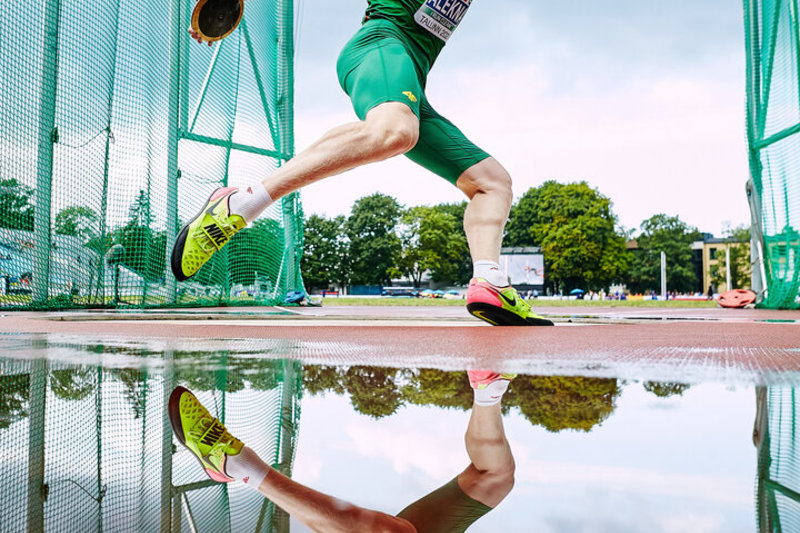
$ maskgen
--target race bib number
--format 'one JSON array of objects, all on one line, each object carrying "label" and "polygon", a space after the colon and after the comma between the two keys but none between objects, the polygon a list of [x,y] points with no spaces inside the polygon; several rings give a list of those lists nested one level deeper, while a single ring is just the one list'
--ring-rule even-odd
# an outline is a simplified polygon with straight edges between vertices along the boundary
[{"label": "race bib number", "polygon": [[446,42],[461,21],[470,5],[472,0],[426,0],[415,14],[415,21],[422,27],[442,40]]}]

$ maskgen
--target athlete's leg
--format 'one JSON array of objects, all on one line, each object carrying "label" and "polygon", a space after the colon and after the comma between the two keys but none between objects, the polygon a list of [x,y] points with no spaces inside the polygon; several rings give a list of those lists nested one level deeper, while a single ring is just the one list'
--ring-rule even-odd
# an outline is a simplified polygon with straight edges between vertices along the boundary
[{"label": "athlete's leg", "polygon": [[482,261],[498,262],[504,229],[509,213],[512,201],[511,176],[494,158],[489,157],[465,170],[456,181],[457,187],[466,194],[470,201],[466,209],[463,222],[473,262]]},{"label": "athlete's leg", "polygon": [[503,427],[500,402],[489,406],[473,404],[470,420],[465,436],[466,447],[471,463],[458,477],[459,486],[470,497],[490,507],[496,507],[513,488],[514,482],[515,463]]},{"label": "athlete's leg", "polygon": [[258,489],[264,496],[315,531],[350,533],[356,531],[397,532],[408,533],[416,531],[409,521],[349,504],[304,486],[279,473],[259,458],[255,452],[228,432],[222,422],[213,417],[191,392],[181,386],[172,391],[168,405],[168,415],[174,432],[179,442],[193,453],[210,478],[219,482],[230,482],[240,479],[247,485]]},{"label": "athlete's leg", "polygon": [[272,469],[259,488],[259,492],[282,509],[314,531],[340,533],[351,533],[361,531],[395,533],[411,533],[417,530],[407,520],[353,505],[309,488],[298,483]]},{"label": "athlete's leg", "polygon": [[262,180],[262,184],[273,200],[277,199],[304,186],[319,180],[365,164],[380,161],[407,152],[416,144],[419,133],[419,120],[408,105],[398,102],[385,102],[374,107],[367,112],[365,120],[351,123],[332,129],[316,142],[290,160],[276,171]]},{"label": "athlete's leg", "polygon": [[405,156],[451,182],[464,192],[470,200],[463,221],[473,263],[474,270],[467,296],[467,309],[471,314],[494,325],[553,325],[551,321],[538,316],[510,285],[508,278],[498,265],[504,227],[508,217],[512,200],[511,179],[508,173],[494,158],[471,142],[454,124],[437,113],[423,95],[420,105],[420,132],[418,144]]}]

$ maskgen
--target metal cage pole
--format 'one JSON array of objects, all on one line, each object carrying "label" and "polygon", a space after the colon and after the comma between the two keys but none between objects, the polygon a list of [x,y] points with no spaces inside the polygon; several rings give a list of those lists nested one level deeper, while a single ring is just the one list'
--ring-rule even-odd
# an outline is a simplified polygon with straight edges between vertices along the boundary
[{"label": "metal cage pole", "polygon": [[[30,404],[28,446],[27,531],[32,533],[44,531],[44,505],[46,498],[47,488],[44,481],[45,469],[45,443],[46,401],[48,370],[47,358],[38,358],[33,361],[30,376],[29,400]],[[47,347],[46,341],[34,341],[34,347]]]},{"label": "metal cage pole", "polygon": [[[276,81],[278,68],[288,74],[282,87],[283,91],[275,98],[277,115],[283,120],[276,121],[279,134],[279,146],[280,158],[277,163],[281,165],[284,159],[289,159],[294,156],[294,49],[294,2],[290,0],[283,0],[279,3],[280,31],[276,56]],[[299,263],[302,252],[300,244],[302,240],[302,224],[297,223],[300,199],[298,191],[285,196],[282,202],[282,212],[285,240],[284,258],[287,290],[298,290],[303,288],[299,273]],[[280,127],[285,124],[286,128]]]},{"label": "metal cage pole", "polygon": [[43,29],[43,50],[39,97],[40,104],[38,130],[37,179],[36,183],[34,229],[33,302],[46,302],[49,294],[51,237],[51,196],[54,145],[58,139],[58,133],[55,124],[56,102],[58,79],[58,60],[60,5],[60,0],[46,0],[45,7]]},{"label": "metal cage pole", "polygon": [[166,277],[166,303],[175,303],[177,294],[177,282],[169,267],[171,259],[171,248],[170,244],[176,241],[178,230],[178,147],[180,136],[180,118],[181,112],[180,105],[181,79],[181,49],[184,38],[181,22],[181,0],[172,0],[170,4],[170,49],[168,109],[167,181],[166,224],[166,240],[168,244],[166,251],[167,272]]}]

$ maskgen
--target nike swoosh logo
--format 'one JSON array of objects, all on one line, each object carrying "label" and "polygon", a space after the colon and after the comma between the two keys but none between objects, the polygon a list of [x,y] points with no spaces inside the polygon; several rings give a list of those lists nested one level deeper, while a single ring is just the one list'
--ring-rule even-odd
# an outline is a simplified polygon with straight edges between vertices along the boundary
[{"label": "nike swoosh logo", "polygon": [[510,299],[503,293],[502,292],[498,292],[498,293],[508,304],[512,306],[512,307],[516,305],[516,298]]},{"label": "nike swoosh logo", "polygon": [[213,204],[206,210],[206,214],[213,216],[213,212],[217,206],[221,203],[224,198],[221,198],[218,200]]}]

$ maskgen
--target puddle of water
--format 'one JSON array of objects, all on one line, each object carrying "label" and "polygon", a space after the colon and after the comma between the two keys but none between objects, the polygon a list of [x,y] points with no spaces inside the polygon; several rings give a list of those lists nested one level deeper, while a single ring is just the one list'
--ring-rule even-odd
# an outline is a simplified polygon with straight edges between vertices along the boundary
[{"label": "puddle of water", "polygon": [[[189,452],[175,442],[163,406],[175,385],[186,386],[260,456],[304,485],[362,506],[395,515],[407,505],[454,478],[470,464],[463,437],[470,419],[473,394],[466,373],[427,369],[322,366],[265,357],[253,350],[206,350],[192,343],[190,349],[157,350],[134,343],[53,346],[53,341],[37,357],[36,341],[22,336],[1,339],[0,386],[0,532],[25,530],[80,531],[188,531],[309,530],[240,483],[225,485],[210,482]],[[469,532],[710,532],[800,531],[800,397],[791,385],[754,386],[749,384],[665,383],[600,377],[520,375],[504,395],[502,423],[516,464],[515,486],[499,506],[474,524]],[[13,352],[28,344],[25,359],[13,359]]]}]

